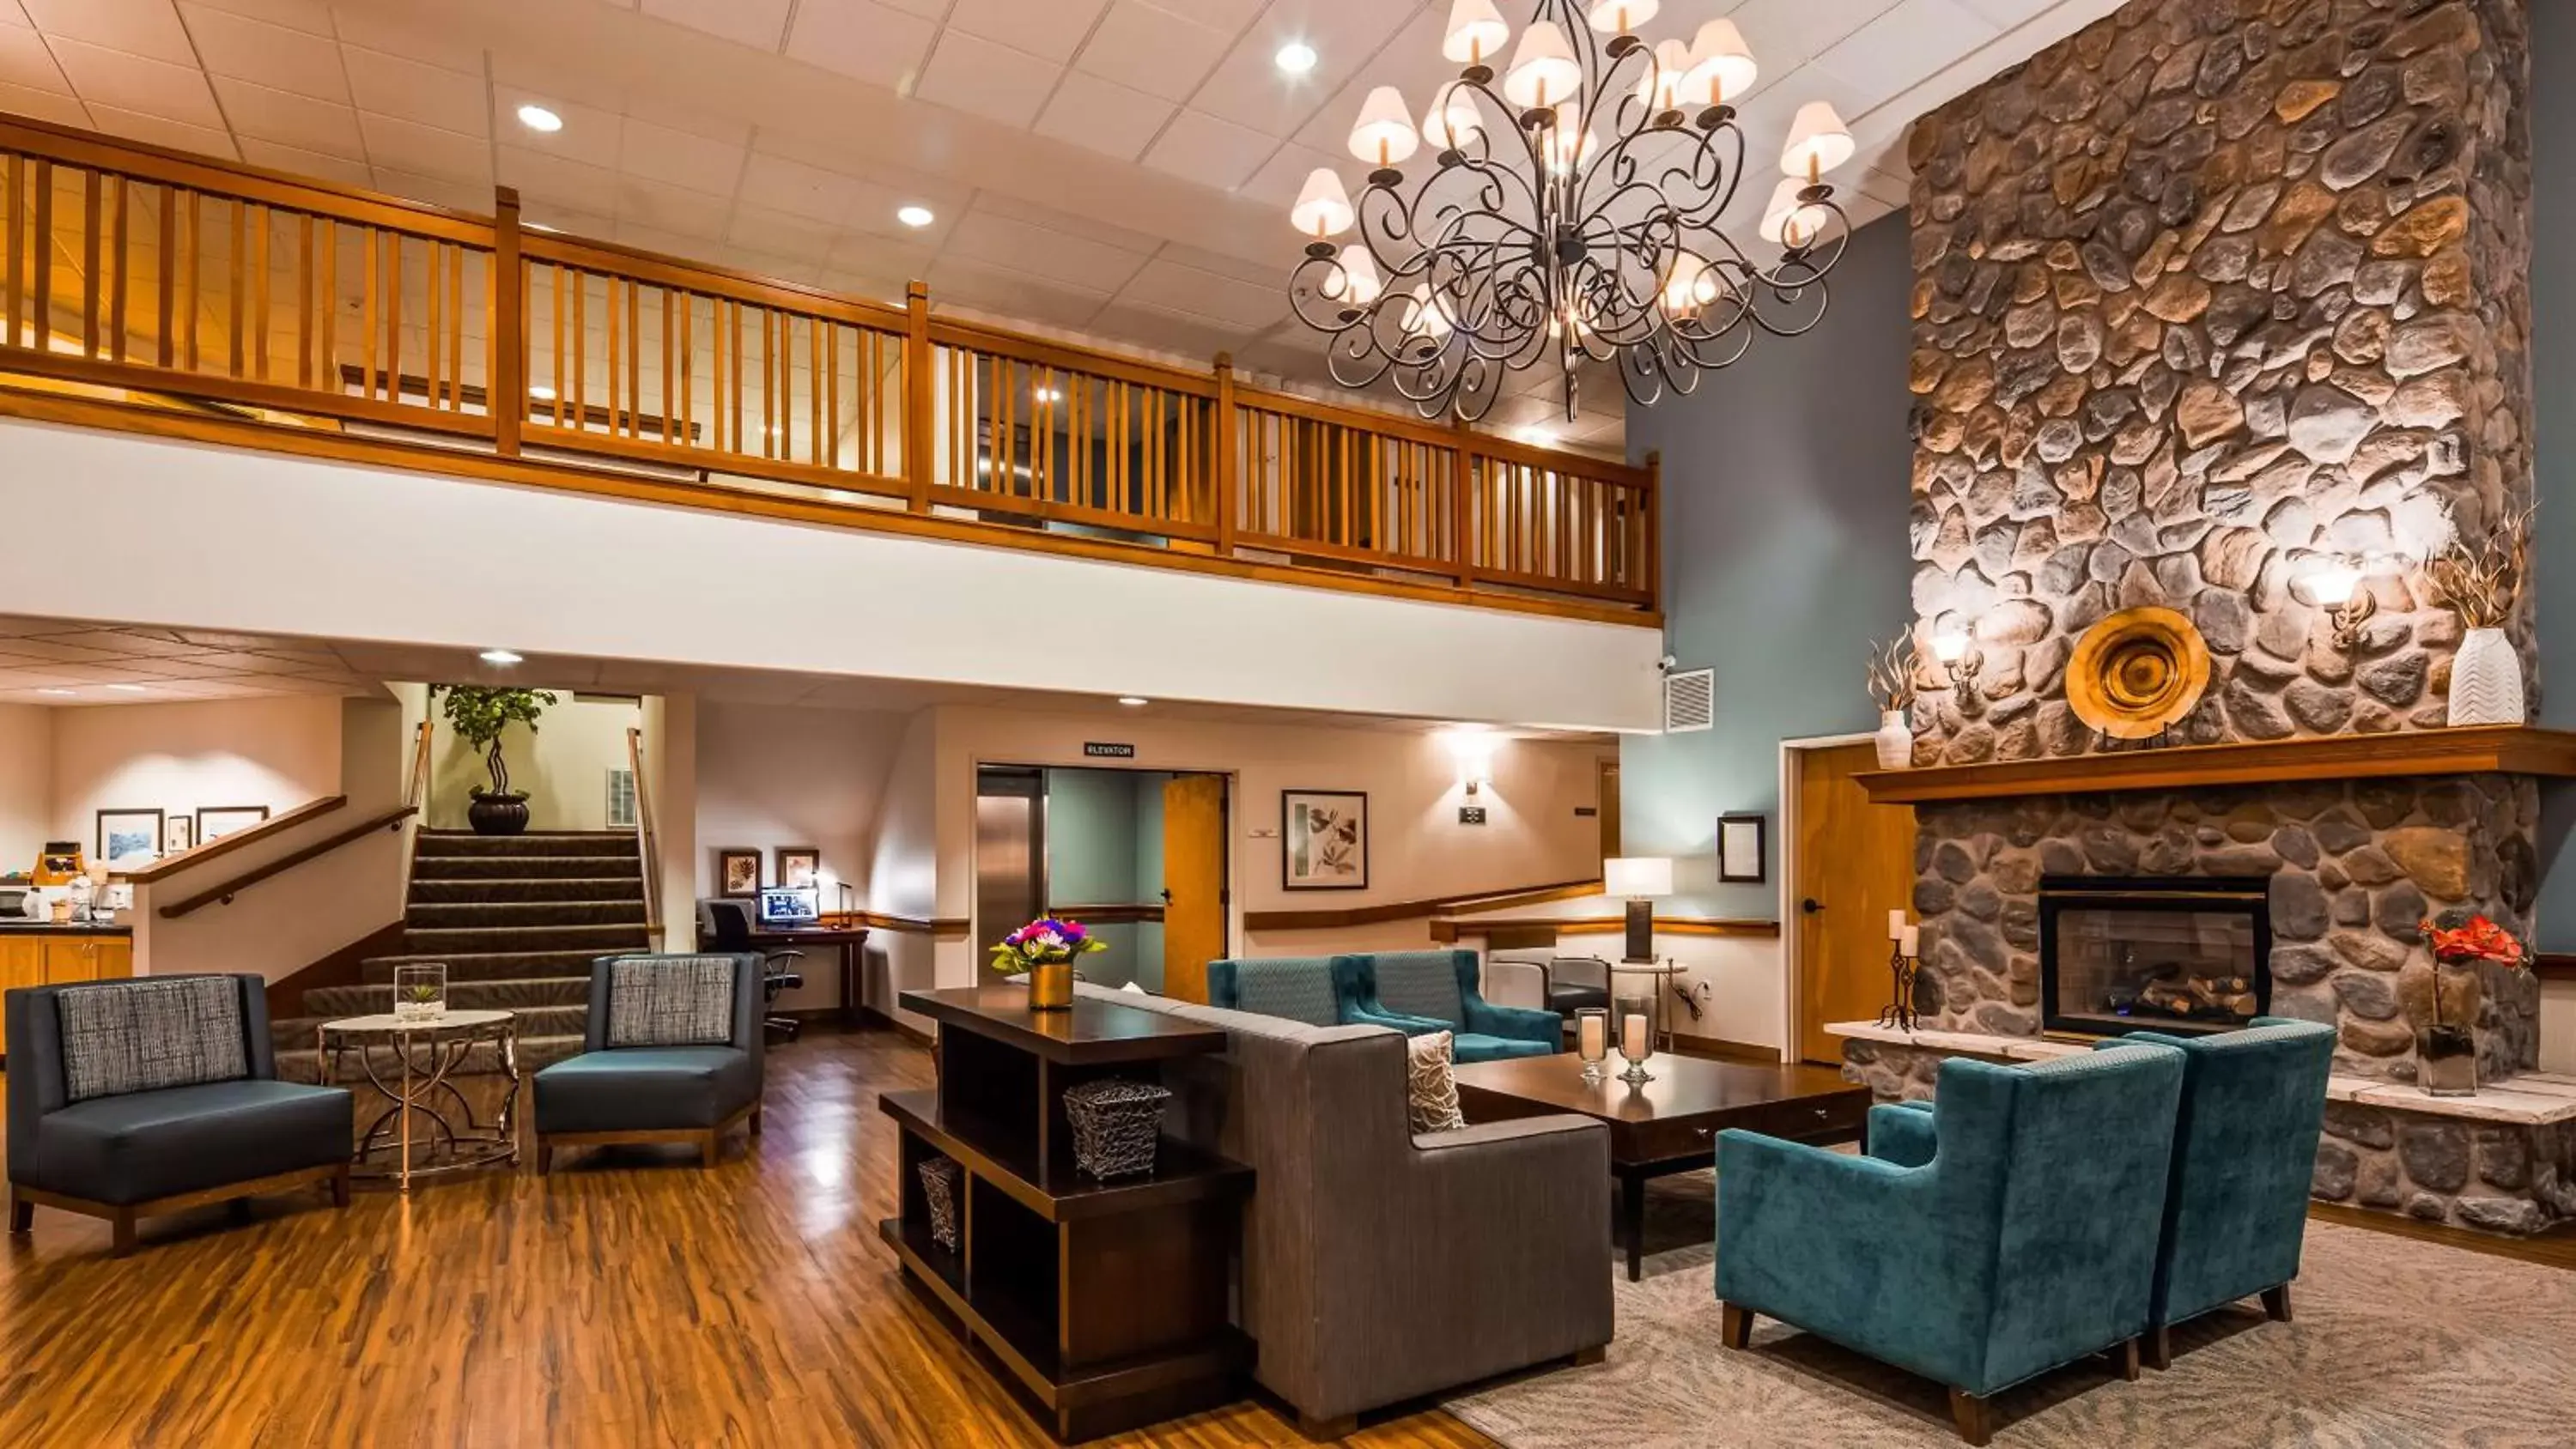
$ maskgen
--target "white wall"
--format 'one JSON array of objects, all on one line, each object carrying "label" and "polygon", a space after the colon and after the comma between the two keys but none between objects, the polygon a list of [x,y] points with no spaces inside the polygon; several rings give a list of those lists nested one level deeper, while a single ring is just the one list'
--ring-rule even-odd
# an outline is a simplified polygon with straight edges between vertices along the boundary
[{"label": "white wall", "polygon": [[663,949],[695,950],[694,861],[697,852],[698,746],[699,701],[692,695],[674,694],[645,697],[642,712],[644,775],[638,784],[646,793],[654,829],[653,848],[657,851]]},{"label": "white wall", "polygon": [[[909,716],[897,713],[742,704],[708,700],[698,710],[695,830],[698,844],[691,857],[692,897],[671,907],[675,912],[717,892],[716,856],[723,849],[753,849],[761,853],[763,883],[775,883],[776,851],[781,846],[811,846],[820,851],[823,869],[850,885],[853,905],[864,907],[870,898],[874,843],[891,768],[903,739]],[[778,998],[782,1008],[818,1008],[839,1005],[838,960],[831,948],[810,948],[802,965],[805,985]],[[821,902],[826,911],[839,909],[841,893],[827,889]]]},{"label": "white wall", "polygon": [[[79,478],[86,509],[119,522],[116,570],[99,570],[90,549],[26,549],[0,575],[0,611],[305,634],[322,621],[346,637],[482,648],[502,640],[523,651],[1454,719],[1628,730],[1655,727],[1662,642],[1658,630],[1059,558],[89,431],[0,421],[0,517],[44,512],[63,478]],[[294,567],[242,570],[242,557],[293,559]],[[817,627],[741,627],[744,620],[816,622]]]},{"label": "white wall", "polygon": [[2541,986],[2539,1060],[2540,1070],[2576,1074],[2576,981],[2544,980]]},{"label": "white wall", "polygon": [[[919,919],[935,917],[939,900],[939,835],[938,710],[922,710],[908,718],[888,769],[876,832],[870,848],[867,906],[870,911]],[[894,1001],[899,992],[939,985],[935,939],[927,933],[876,931],[869,942],[865,999],[920,1029],[929,1030],[929,1020],[895,1010]],[[971,780],[963,800],[971,813]]]},{"label": "white wall", "polygon": [[[529,793],[531,830],[607,830],[607,770],[628,765],[627,729],[641,726],[642,711],[638,701],[607,698],[576,698],[571,690],[554,690],[558,702],[542,711],[535,729],[515,724],[504,731],[501,742],[512,789]],[[428,825],[438,829],[467,829],[472,789],[490,787],[484,752],[468,747],[438,709],[444,698],[430,702],[430,717],[434,720],[432,785]]]}]

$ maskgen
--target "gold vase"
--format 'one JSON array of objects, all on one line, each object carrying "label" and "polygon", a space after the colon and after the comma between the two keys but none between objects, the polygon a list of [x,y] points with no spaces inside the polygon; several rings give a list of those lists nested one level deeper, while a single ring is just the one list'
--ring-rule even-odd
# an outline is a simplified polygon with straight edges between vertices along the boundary
[{"label": "gold vase", "polygon": [[1029,971],[1028,997],[1031,1009],[1045,1011],[1070,1009],[1073,996],[1073,968],[1069,961],[1033,965]]}]

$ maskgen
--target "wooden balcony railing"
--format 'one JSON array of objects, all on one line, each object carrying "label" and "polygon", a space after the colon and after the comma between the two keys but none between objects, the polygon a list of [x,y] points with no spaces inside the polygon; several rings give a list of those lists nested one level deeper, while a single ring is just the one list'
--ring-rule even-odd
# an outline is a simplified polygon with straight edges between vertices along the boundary
[{"label": "wooden balcony railing", "polygon": [[466,214],[0,115],[0,405],[26,412],[30,377],[98,404],[79,420],[130,427],[174,402],[218,406],[226,427],[343,431],[351,457],[423,433],[464,451],[584,477],[609,469],[682,477],[749,512],[784,501],[838,508],[829,521],[876,528],[905,513],[986,543],[1132,554],[1138,560],[1644,622],[1659,609],[1656,471],[1242,385],[1223,358],[1204,374],[935,315],[918,282],[901,308],[522,226],[515,193],[499,191],[492,216]]}]

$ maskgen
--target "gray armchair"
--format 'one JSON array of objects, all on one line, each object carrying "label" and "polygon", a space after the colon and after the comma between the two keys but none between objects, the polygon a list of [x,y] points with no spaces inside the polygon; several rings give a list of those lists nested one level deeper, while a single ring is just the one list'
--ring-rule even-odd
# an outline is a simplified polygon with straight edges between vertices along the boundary
[{"label": "gray armchair", "polygon": [[756,953],[641,955],[604,956],[593,962],[584,1052],[539,1071],[533,1082],[539,1172],[550,1172],[555,1148],[649,1142],[689,1142],[698,1146],[702,1165],[714,1166],[723,1134],[742,1122],[756,1138],[761,1127],[764,962]]},{"label": "gray armchair", "polygon": [[163,976],[21,988],[5,994],[10,1231],[29,1232],[36,1205],[107,1219],[118,1255],[133,1250],[137,1219],[327,1181],[335,1205],[347,1206],[354,1122],[351,1095],[344,1089],[277,1082],[264,982],[257,975]]}]

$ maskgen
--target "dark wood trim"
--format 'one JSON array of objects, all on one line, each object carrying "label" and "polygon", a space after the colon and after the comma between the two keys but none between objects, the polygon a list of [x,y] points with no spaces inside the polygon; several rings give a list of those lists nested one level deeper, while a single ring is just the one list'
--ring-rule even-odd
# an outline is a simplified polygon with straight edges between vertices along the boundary
[{"label": "dark wood trim", "polygon": [[383,828],[398,828],[402,821],[417,813],[419,807],[406,805],[344,830],[252,870],[223,885],[160,909],[159,915],[167,920],[182,917],[210,904],[228,903],[241,891]]},{"label": "dark wood trim", "polygon": [[821,920],[826,926],[842,923],[900,934],[927,935],[943,940],[964,938],[971,926],[966,918],[921,918],[861,910],[846,912],[824,912]]},{"label": "dark wood trim", "polygon": [[118,1257],[131,1253],[135,1246],[138,1219],[161,1216],[219,1202],[284,1192],[312,1183],[327,1182],[334,1205],[343,1209],[349,1205],[351,1164],[345,1161],[298,1169],[129,1204],[104,1203],[10,1183],[12,1233],[28,1231],[29,1208],[42,1206],[108,1221],[111,1225],[113,1253]]},{"label": "dark wood trim", "polygon": [[402,954],[406,925],[399,918],[280,978],[266,983],[265,992],[271,1020],[286,1020],[302,1015],[303,994],[310,989],[360,984],[362,963],[369,958]]},{"label": "dark wood trim", "polygon": [[217,858],[293,825],[340,809],[348,803],[346,795],[334,795],[307,802],[209,842],[200,843],[188,850],[166,856],[131,874],[127,878],[138,885],[152,883]]},{"label": "dark wood trim", "polygon": [[[1553,928],[1561,935],[1621,934],[1626,927],[1623,917],[1471,917],[1434,919],[1430,929],[1434,941],[1451,944],[1463,936],[1479,935],[1495,928],[1512,929]],[[1777,920],[1656,915],[1653,927],[1658,934],[1711,937],[1776,938],[1782,933]]]},{"label": "dark wood trim", "polygon": [[1693,1035],[1672,1029],[1665,1049],[1669,1054],[1776,1067],[1782,1063],[1783,1057],[1778,1048],[1714,1037]]},{"label": "dark wood trim", "polygon": [[1165,919],[1165,907],[1159,904],[1086,904],[1048,905],[1046,914],[1057,919],[1071,918],[1087,925],[1158,922]]},{"label": "dark wood trim", "polygon": [[1459,910],[1503,909],[1599,894],[1603,882],[1595,879],[1340,908],[1247,911],[1243,922],[1246,930],[1335,929],[1428,917]]},{"label": "dark wood trim", "polygon": [[2576,733],[2519,725],[2406,730],[2377,735],[2348,735],[2259,743],[2133,749],[2047,759],[1858,773],[1853,777],[1876,803],[1908,804],[2056,793],[2089,793],[2324,780],[2488,773],[2559,777],[2576,776]]},{"label": "dark wood trim", "polygon": [[2576,954],[2558,953],[2536,953],[2531,959],[2531,968],[2536,976],[2544,980],[2576,980]]}]

